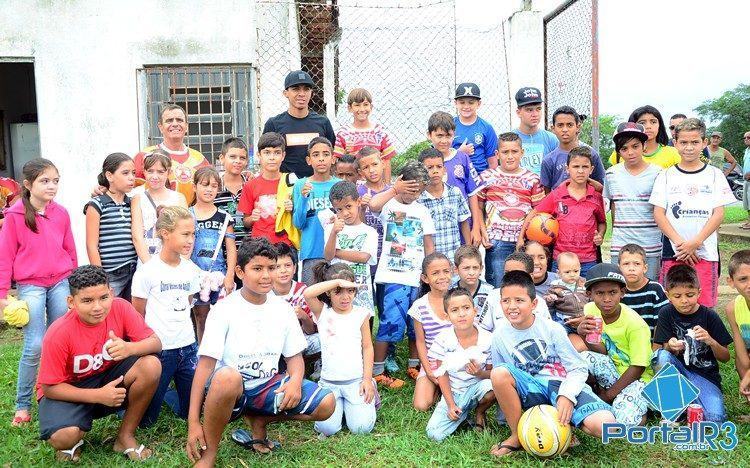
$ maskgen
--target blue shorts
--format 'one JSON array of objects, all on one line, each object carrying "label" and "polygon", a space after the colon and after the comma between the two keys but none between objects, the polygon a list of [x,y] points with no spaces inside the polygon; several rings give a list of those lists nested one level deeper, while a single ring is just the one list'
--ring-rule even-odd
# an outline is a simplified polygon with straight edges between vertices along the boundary
[{"label": "blue shorts", "polygon": [[577,330],[566,323],[566,319],[571,318],[571,317],[562,314],[556,313],[558,312],[553,309],[549,311],[553,320],[563,326],[567,334],[577,334]]},{"label": "blue shorts", "polygon": [[[289,416],[313,413],[327,395],[331,394],[330,390],[320,387],[317,383],[307,380],[302,380],[301,391],[301,399],[297,406],[291,409],[280,412],[277,407],[283,399],[283,394],[274,393],[278,388],[289,380],[289,376],[285,374],[276,374],[268,381],[262,385],[251,389],[245,389],[242,395],[236,401],[231,414],[230,421],[236,420],[244,414],[268,416],[280,415]],[[204,397],[210,387],[213,376],[219,369],[215,369],[207,381],[204,393]]]},{"label": "blue shorts", "polygon": [[[529,409],[534,406],[545,404],[556,406],[561,381],[536,377],[512,365],[501,363],[496,368],[502,367],[508,370],[514,378],[523,410]],[[604,410],[612,412],[612,407],[602,400],[586,385],[577,397],[577,401],[572,414],[571,423],[575,426],[580,426],[585,419],[595,412]]]},{"label": "blue shorts", "polygon": [[407,314],[410,307],[417,298],[419,292],[419,288],[397,284],[387,283],[380,283],[376,291],[376,298],[378,310],[379,324],[375,341],[396,343],[402,340],[405,330],[410,340],[414,340],[415,336],[411,319]]}]

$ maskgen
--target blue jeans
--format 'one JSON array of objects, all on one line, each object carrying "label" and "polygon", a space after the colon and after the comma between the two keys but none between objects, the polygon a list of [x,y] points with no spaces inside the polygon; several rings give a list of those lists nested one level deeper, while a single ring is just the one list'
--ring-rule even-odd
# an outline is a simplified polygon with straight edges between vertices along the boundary
[{"label": "blue jeans", "polygon": [[501,280],[504,274],[504,266],[507,257],[516,250],[516,243],[510,242],[495,240],[492,247],[488,248],[485,255],[486,271],[485,275],[487,282],[496,288],[500,287]]},{"label": "blue jeans", "polygon": [[109,284],[113,291],[114,296],[124,299],[130,302],[131,300],[131,291],[132,281],[135,271],[137,262],[134,261],[117,269],[107,273]]},{"label": "blue jeans", "polygon": [[174,378],[179,403],[176,414],[186,420],[189,409],[191,387],[197,361],[197,342],[184,347],[161,351],[158,355],[162,365],[162,371],[159,383],[148,408],[141,421],[141,427],[147,427],[155,423],[158,417],[170,383]]},{"label": "blue jeans", "polygon": [[669,363],[676,367],[678,371],[699,389],[698,401],[704,409],[704,420],[715,422],[724,422],[727,418],[725,409],[723,396],[721,388],[699,374],[689,369],[684,365],[684,360],[663,349],[659,349],[654,354],[652,361],[652,366],[657,373],[665,365]]},{"label": "blue jeans", "polygon": [[19,362],[16,403],[16,410],[29,410],[31,407],[33,391],[35,387],[43,337],[49,325],[57,319],[63,316],[68,310],[67,299],[70,293],[68,280],[65,279],[48,288],[25,284],[18,284],[18,291],[19,299],[27,302],[29,307],[29,323],[23,327],[24,339],[22,354]]},{"label": "blue jeans", "polygon": [[378,287],[376,298],[378,310],[379,325],[375,340],[383,342],[396,343],[402,341],[405,331],[409,341],[414,341],[415,337],[412,319],[408,315],[408,310],[417,298],[420,288],[391,283],[380,283]]}]

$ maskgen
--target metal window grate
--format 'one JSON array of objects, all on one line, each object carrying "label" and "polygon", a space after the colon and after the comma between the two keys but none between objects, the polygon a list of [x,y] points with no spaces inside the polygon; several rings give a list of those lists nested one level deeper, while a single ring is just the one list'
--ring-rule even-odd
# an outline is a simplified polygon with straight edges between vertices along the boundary
[{"label": "metal window grate", "polygon": [[147,127],[149,144],[159,144],[163,139],[157,125],[162,105],[172,103],[182,106],[186,110],[188,125],[186,144],[202,153],[212,162],[217,163],[222,144],[228,138],[234,136],[241,138],[248,144],[248,148],[253,148],[253,75],[253,69],[248,65],[213,65],[209,66],[145,66],[146,84],[146,98],[145,109],[148,122]]}]

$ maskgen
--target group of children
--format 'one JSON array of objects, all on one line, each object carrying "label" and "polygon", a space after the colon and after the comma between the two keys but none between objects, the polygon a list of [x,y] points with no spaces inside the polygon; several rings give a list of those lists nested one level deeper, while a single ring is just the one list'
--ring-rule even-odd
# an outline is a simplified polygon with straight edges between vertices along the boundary
[{"label": "group of children", "polygon": [[[390,160],[395,153],[384,128],[369,121],[373,97],[364,89],[353,89],[347,102],[356,122],[340,130],[335,143],[318,136],[309,141],[306,161],[313,175],[302,178],[280,171],[287,147],[283,134],[263,133],[256,146],[260,172],[247,178],[248,148],[238,137],[225,141],[219,159],[224,172],[206,166],[195,170],[193,201],[168,187],[171,156],[159,149],[143,155],[143,184],[137,187],[134,160],[121,152],[106,157],[98,182],[105,190],[85,205],[87,266],[79,267],[67,212],[53,200],[61,177],[52,162],[39,158],[24,165],[21,199],[6,210],[0,237],[0,308],[5,308],[12,279],[30,312],[19,369],[14,426],[30,422],[33,389],[36,382],[41,436],[55,448],[59,460],[77,460],[93,420],[125,408],[114,448],[134,460],[147,459],[153,452],[135,440],[135,429],[155,423],[164,403],[188,423],[187,455],[198,465],[212,466],[227,422],[244,416],[251,430],[234,430],[231,439],[250,450],[267,454],[280,446],[266,436],[268,423],[290,419],[313,421],[321,437],[332,436],[345,424],[352,433],[370,433],[376,423],[380,389],[401,389],[394,349],[407,334],[409,351],[406,373],[414,382],[413,408],[433,412],[426,429],[429,437],[440,442],[465,422],[484,430],[487,409],[498,402],[498,419],[508,423],[512,435],[491,449],[499,457],[520,449],[516,428],[523,409],[542,403],[556,405],[561,421],[600,437],[603,422],[641,423],[649,410],[641,389],[668,362],[698,385],[707,421],[725,420],[718,361],[729,361],[728,345],[734,341],[742,393],[750,397],[750,251],[736,252],[729,264],[730,282],[741,294],[727,306],[731,335],[714,310],[718,285],[717,228],[732,197],[722,173],[700,161],[706,128],[698,119],[687,119],[675,129],[676,165],[645,153],[664,129],[660,114],[646,105],[614,134],[617,163],[605,171],[598,153],[578,141],[582,117],[567,105],[553,112],[552,133],[540,128],[541,92],[523,87],[517,94],[519,129],[498,135],[477,113],[481,99],[478,85],[464,82],[455,90],[457,117],[438,111],[429,118],[426,134],[432,145],[390,177]],[[538,212],[554,215],[560,232],[552,248],[526,238],[529,222]],[[612,216],[612,264],[602,263],[600,247],[606,231],[605,198]]]}]

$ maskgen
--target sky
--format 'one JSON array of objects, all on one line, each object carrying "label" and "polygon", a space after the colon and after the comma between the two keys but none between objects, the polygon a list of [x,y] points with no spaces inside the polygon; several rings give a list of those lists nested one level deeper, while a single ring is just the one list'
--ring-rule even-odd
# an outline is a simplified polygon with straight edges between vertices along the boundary
[{"label": "sky", "polygon": [[[705,100],[714,98],[743,82],[750,82],[750,45],[748,38],[750,2],[722,0],[631,0],[627,1],[599,0],[599,27],[600,113],[616,114],[625,119],[635,107],[650,104],[659,109],[665,118],[675,113],[695,114],[693,109]],[[521,0],[457,0],[457,10],[483,11],[483,15],[472,15],[476,21],[494,21],[508,16],[522,4]],[[562,0],[533,0],[534,9],[546,14],[560,4]]]}]

